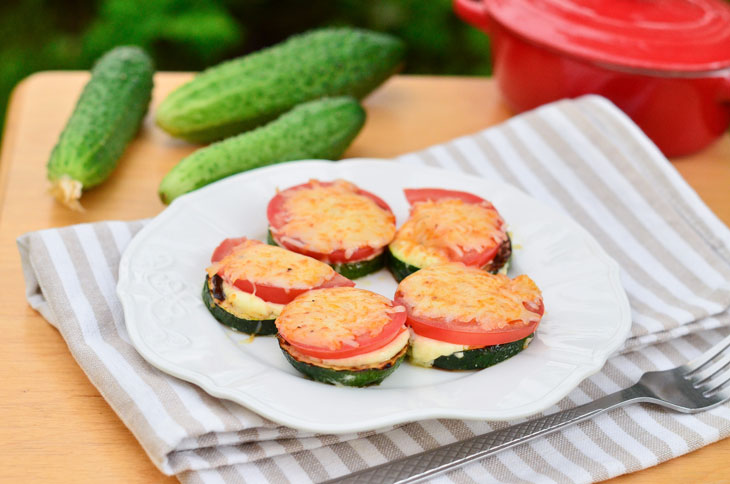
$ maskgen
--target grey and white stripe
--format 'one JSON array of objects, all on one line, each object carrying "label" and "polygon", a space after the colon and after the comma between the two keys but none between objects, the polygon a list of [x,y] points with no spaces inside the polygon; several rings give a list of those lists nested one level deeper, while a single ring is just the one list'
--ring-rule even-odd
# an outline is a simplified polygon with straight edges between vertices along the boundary
[{"label": "grey and white stripe", "polygon": [[[730,331],[730,233],[632,122],[604,98],[590,97],[555,103],[514,118],[497,127],[399,158],[402,163],[443,167],[510,183],[571,216],[587,229],[622,266],[621,276],[632,306],[633,330],[622,350],[597,374],[591,377],[545,413],[567,409],[629,385],[645,371],[672,367],[696,356]],[[317,482],[509,425],[477,421],[429,420],[371,432],[338,436],[309,434],[277,425],[233,403],[211,397],[193,385],[168,376],[147,364],[131,347],[115,290],[120,254],[145,221],[96,223],[30,233],[18,238],[29,303],[62,333],[74,357],[163,473],[175,474],[185,483],[290,482]],[[434,479],[438,483],[506,482],[513,483],[589,483],[645,468],[730,435],[730,405],[695,415],[676,414],[649,406],[636,406],[614,411]]]}]

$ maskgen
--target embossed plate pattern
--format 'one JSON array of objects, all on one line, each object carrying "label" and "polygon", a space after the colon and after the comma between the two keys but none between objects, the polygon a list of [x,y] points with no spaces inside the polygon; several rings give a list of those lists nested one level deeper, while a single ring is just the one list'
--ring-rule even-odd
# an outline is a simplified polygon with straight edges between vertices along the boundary
[{"label": "embossed plate pattern", "polygon": [[[281,164],[230,177],[176,200],[133,239],[121,260],[118,289],[132,343],[146,360],[161,370],[198,385],[212,395],[233,400],[276,422],[300,429],[326,433],[342,433],[368,430],[414,420],[439,417],[504,420],[535,414],[558,401],[586,377],[599,370],[627,336],[630,326],[629,304],[620,283],[618,266],[586,231],[564,215],[508,185],[458,173],[373,159],[338,162],[307,161]],[[405,363],[380,386],[362,389],[336,387],[311,381],[298,374],[284,359],[273,337],[250,337],[228,330],[215,321],[204,306],[199,296],[211,252],[223,238],[245,236],[265,240],[267,226],[265,208],[277,189],[305,182],[311,178],[326,180],[345,178],[382,197],[394,210],[399,226],[407,218],[408,206],[401,190],[406,187],[441,187],[472,192],[491,200],[508,222],[515,250],[510,275],[529,274],[543,290],[546,312],[536,338],[527,350],[507,361],[483,371],[453,372],[420,368]],[[358,286],[392,297],[397,284],[385,270],[356,281]]]}]

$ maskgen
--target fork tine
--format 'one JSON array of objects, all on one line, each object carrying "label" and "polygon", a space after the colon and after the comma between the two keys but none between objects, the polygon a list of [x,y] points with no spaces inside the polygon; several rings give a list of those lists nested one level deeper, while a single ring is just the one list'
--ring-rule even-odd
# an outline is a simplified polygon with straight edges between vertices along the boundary
[{"label": "fork tine", "polygon": [[730,400],[730,386],[728,386],[717,391],[712,395],[711,396],[716,398],[723,402]]},{"label": "fork tine", "polygon": [[693,373],[700,369],[728,347],[730,344],[730,335],[729,335],[697,358],[684,365],[689,371],[685,376],[689,376]]},{"label": "fork tine", "polygon": [[685,378],[690,379],[695,387],[698,387],[724,368],[730,363],[730,352],[728,352],[709,366],[705,366],[702,370],[695,370],[695,372],[689,376],[685,375]]},{"label": "fork tine", "polygon": [[730,370],[727,369],[708,380],[704,383],[700,385],[695,385],[695,387],[703,393],[703,395],[711,394],[717,391],[722,387],[726,385],[730,380]]},{"label": "fork tine", "polygon": [[714,379],[706,385],[707,389],[703,389],[703,396],[707,397],[712,396],[722,391],[726,390],[730,390],[730,386],[727,385],[730,381],[730,372],[726,371],[719,377]]}]

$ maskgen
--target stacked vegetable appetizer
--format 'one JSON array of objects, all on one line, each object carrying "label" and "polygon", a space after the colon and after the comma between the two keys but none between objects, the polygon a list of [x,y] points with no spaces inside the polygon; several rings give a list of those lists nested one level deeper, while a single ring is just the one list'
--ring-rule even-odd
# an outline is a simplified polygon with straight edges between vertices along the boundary
[{"label": "stacked vegetable appetizer", "polygon": [[[245,237],[225,239],[213,253],[203,289],[203,300],[213,316],[224,325],[252,335],[276,335],[284,356],[298,371],[315,380],[331,384],[357,387],[379,384],[409,355],[412,364],[451,370],[483,369],[517,354],[528,346],[545,311],[541,291],[526,274],[511,279],[505,275],[512,250],[504,219],[489,201],[465,192],[437,189],[409,189],[404,192],[411,206],[410,217],[396,233],[394,213],[383,199],[344,180],[327,182],[314,180],[277,192],[268,205],[269,245]],[[381,269],[387,258],[390,270],[399,283],[394,300],[354,286],[353,280]]]},{"label": "stacked vegetable appetizer", "polygon": [[276,328],[274,323],[285,305],[301,294],[313,289],[331,287],[354,286],[353,282],[337,273],[328,265],[308,257],[260,242],[242,237],[235,239],[226,239],[217,247],[212,256],[203,291],[203,300],[215,318],[222,323],[240,331],[252,334],[276,334]]},{"label": "stacked vegetable appetizer", "polygon": [[314,290],[299,296],[284,308],[276,323],[279,334],[279,344],[289,362],[302,373],[318,381],[349,386],[366,386],[377,384],[394,371],[405,357],[409,339],[409,335],[405,325],[406,315],[405,308],[378,294],[358,288],[342,287],[338,288]]},{"label": "stacked vegetable appetizer", "polygon": [[422,366],[456,370],[481,369],[500,362],[527,348],[545,311],[540,290],[528,276],[521,275],[513,279],[501,274],[496,275],[458,263],[447,263],[423,269],[407,277],[399,284],[394,300],[406,308],[408,315],[408,324],[411,329],[411,362]]},{"label": "stacked vegetable appetizer", "polygon": [[271,242],[291,250],[330,264],[339,273],[350,278],[358,278],[379,270],[384,264],[384,250],[395,234],[395,217],[389,206],[377,196],[343,180],[328,182],[312,180],[307,183],[292,187],[277,194],[270,202],[267,209]]},{"label": "stacked vegetable appetizer", "polygon": [[421,268],[448,262],[461,262],[468,266],[480,268],[495,273],[501,271],[506,273],[511,253],[511,241],[506,229],[506,225],[500,214],[490,202],[470,193],[439,189],[405,189],[405,195],[411,207],[410,217],[398,231],[394,239],[389,246],[391,272],[398,281]]}]

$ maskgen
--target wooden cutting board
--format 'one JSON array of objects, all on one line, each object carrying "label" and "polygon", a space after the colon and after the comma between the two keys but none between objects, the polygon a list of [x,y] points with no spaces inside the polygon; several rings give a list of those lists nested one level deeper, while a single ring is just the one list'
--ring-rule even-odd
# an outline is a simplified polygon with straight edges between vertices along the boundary
[{"label": "wooden cutting board", "polygon": [[[129,220],[157,215],[164,207],[155,191],[165,172],[197,147],[170,138],[153,125],[150,115],[109,181],[83,196],[84,213],[76,213],[57,205],[46,192],[45,162],[74,105],[88,74],[83,72],[45,72],[27,78],[14,90],[8,113],[0,163],[0,268],[4,276],[0,279],[0,331],[3,341],[0,353],[0,482],[84,483],[89,482],[140,483],[177,481],[160,473],[74,361],[57,331],[26,304],[15,238],[26,231],[110,219]],[[345,157],[391,157],[480,130],[511,116],[490,79],[443,77],[396,76],[365,101],[369,120]],[[726,224],[730,224],[730,135],[726,133],[721,139],[699,154],[672,161],[677,169]],[[730,438],[650,469],[618,478],[612,483],[699,482],[729,482],[726,462],[730,459]],[[156,78],[152,109],[171,89],[193,76],[188,73],[159,73]]]}]

